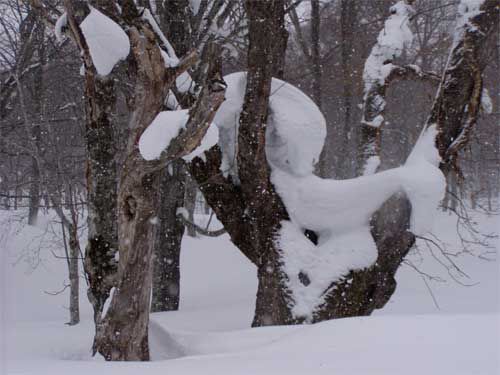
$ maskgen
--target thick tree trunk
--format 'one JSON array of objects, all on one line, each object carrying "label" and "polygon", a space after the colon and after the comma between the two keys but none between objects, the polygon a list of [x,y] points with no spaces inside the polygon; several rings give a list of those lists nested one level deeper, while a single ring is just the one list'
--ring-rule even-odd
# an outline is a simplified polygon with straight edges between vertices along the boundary
[{"label": "thick tree trunk", "polygon": [[105,301],[108,299],[111,288],[115,285],[117,266],[115,255],[118,250],[117,223],[117,170],[115,157],[116,149],[111,113],[115,103],[114,87],[113,78],[108,79],[93,77],[91,72],[87,72],[85,81],[86,115],[87,177],[88,223],[88,242],[85,253],[85,268],[89,281],[88,297],[93,306],[94,312],[94,319],[97,324],[100,320]]},{"label": "thick tree trunk", "polygon": [[182,237],[184,232],[184,225],[177,215],[178,208],[183,206],[184,200],[184,178],[178,178],[185,175],[184,161],[174,161],[166,168],[162,172],[160,179],[159,193],[160,197],[160,204],[158,208],[156,224],[157,225],[154,243],[153,268],[153,288],[151,312],[177,310],[179,305],[180,285],[180,253]]},{"label": "thick tree trunk", "polygon": [[[109,308],[98,327],[96,335],[96,349],[108,360],[149,360],[148,333],[149,310],[152,281],[152,264],[151,260],[154,229],[154,223],[151,219],[156,215],[156,196],[158,180],[158,173],[141,175],[135,170],[139,166],[135,163],[129,163],[126,178],[122,178],[122,184],[118,198],[119,210],[118,220],[119,228],[120,257],[118,274],[119,278]],[[139,154],[134,158],[140,158]]]}]

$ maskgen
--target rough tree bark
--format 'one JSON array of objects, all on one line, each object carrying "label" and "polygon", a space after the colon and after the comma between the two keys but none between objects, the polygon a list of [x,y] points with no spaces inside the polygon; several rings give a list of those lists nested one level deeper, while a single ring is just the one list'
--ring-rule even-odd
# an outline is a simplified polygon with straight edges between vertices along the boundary
[{"label": "rough tree bark", "polygon": [[245,5],[249,21],[249,42],[247,83],[243,108],[239,121],[238,148],[237,160],[239,168],[240,185],[235,185],[230,177],[226,178],[220,174],[221,153],[218,147],[214,147],[206,155],[206,161],[196,157],[189,167],[206,199],[229,234],[231,239],[247,258],[257,266],[259,284],[257,294],[256,308],[253,326],[293,323],[293,319],[289,307],[289,292],[285,286],[285,276],[281,268],[280,256],[275,240],[281,221],[289,218],[282,201],[270,181],[270,172],[265,153],[265,134],[272,75],[281,70],[276,64],[283,64],[284,16],[284,2],[279,0],[252,1],[248,0]]},{"label": "rough tree bark", "polygon": [[154,243],[153,270],[153,288],[151,312],[177,310],[179,305],[180,285],[180,259],[181,243],[184,232],[184,224],[177,214],[178,207],[182,207],[184,200],[184,180],[182,177],[185,173],[184,161],[173,161],[161,174],[159,181],[159,204],[157,214],[157,225]]}]

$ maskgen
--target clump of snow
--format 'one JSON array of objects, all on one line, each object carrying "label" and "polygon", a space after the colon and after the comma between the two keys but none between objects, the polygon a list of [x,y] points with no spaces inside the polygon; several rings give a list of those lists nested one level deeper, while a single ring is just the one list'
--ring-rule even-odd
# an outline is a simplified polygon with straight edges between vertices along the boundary
[{"label": "clump of snow", "polygon": [[197,14],[199,10],[201,0],[189,0],[189,5],[193,14],[193,15],[197,15]]},{"label": "clump of snow", "polygon": [[175,95],[172,91],[173,90],[169,90],[169,91],[166,98],[165,99],[165,104],[169,110],[176,110],[180,109],[180,105]]},{"label": "clump of snow", "polygon": [[462,0],[458,6],[458,16],[456,25],[455,30],[453,47],[457,45],[458,41],[462,39],[463,33],[467,30],[475,30],[476,26],[470,23],[470,20],[482,12],[480,8],[484,2],[484,0]]},{"label": "clump of snow", "polygon": [[[403,1],[400,1],[390,8],[391,14],[385,22],[383,30],[381,30],[377,38],[377,42],[373,48],[365,63],[363,74],[365,97],[370,91],[374,85],[383,85],[394,66],[391,62],[400,56],[405,48],[410,45],[413,39],[413,34],[410,28],[410,17],[414,11],[412,7]],[[383,122],[383,117],[379,115],[372,120],[363,119],[363,123],[376,127],[380,126]],[[380,103],[375,103],[382,111],[385,104],[384,99],[379,97]]]},{"label": "clump of snow", "polygon": [[481,6],[484,2],[484,0],[461,0],[460,4],[458,6],[458,12],[460,17],[461,15],[462,19],[461,20],[465,23],[467,23],[469,19],[477,15],[481,12],[480,8]]},{"label": "clump of snow", "polygon": [[63,40],[63,33],[62,29],[67,25],[67,14],[65,11],[57,20],[54,28],[54,32],[57,40],[60,44]]},{"label": "clump of snow", "polygon": [[[173,111],[166,111],[160,112],[146,129],[140,137],[138,146],[142,157],[146,160],[152,160],[157,159],[161,156],[162,152],[168,148],[172,140],[179,135],[182,129],[184,129],[189,119],[189,110],[175,110]],[[183,157],[184,160],[189,161],[198,156],[200,156],[211,147],[217,144],[219,133],[217,127],[211,124],[208,128],[206,133],[202,139],[200,145],[187,155]]]},{"label": "clump of snow", "polygon": [[[305,317],[307,321],[312,318],[312,312],[322,303],[330,285],[335,281],[346,275],[352,270],[364,269],[370,266],[377,260],[377,250],[368,224],[359,227],[354,230],[333,235],[326,242],[316,246],[305,237],[301,228],[291,222],[284,221],[280,230],[278,243],[284,259],[284,270],[288,277],[287,285],[293,293],[294,303],[292,307],[292,312],[295,317]],[[306,285],[299,279],[299,274],[306,275],[310,282]]]},{"label": "clump of snow", "polygon": [[177,111],[166,111],[160,112],[142,134],[139,141],[139,150],[142,156],[146,160],[153,160],[159,158],[162,152],[167,149],[172,139],[176,137],[185,126],[189,118],[189,110],[179,110]]},{"label": "clump of snow", "polygon": [[492,114],[493,112],[493,103],[490,95],[488,89],[484,88],[483,87],[481,98],[481,107],[485,114]]},{"label": "clump of snow", "polygon": [[[266,137],[266,154],[270,164],[294,174],[305,175],[312,173],[314,165],[318,160],[326,134],[326,122],[320,111],[311,99],[295,87],[279,79],[273,78],[271,88],[268,122]],[[239,117],[243,104],[246,85],[246,72],[239,72],[225,76],[224,79],[227,85],[226,94],[226,99],[218,110],[214,120],[219,128],[219,143],[223,156],[221,169],[225,175],[230,174],[237,182],[236,148],[238,133]]]},{"label": "clump of snow", "polygon": [[90,7],[90,12],[80,25],[80,27],[87,43],[92,60],[98,74],[104,76],[108,75],[116,64],[127,57],[130,51],[130,42],[128,36],[118,24],[93,7]]}]

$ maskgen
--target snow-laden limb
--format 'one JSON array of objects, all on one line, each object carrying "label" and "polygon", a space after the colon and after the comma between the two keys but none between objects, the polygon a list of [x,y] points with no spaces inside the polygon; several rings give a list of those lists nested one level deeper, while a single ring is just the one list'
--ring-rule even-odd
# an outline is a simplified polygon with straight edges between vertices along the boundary
[{"label": "snow-laden limb", "polygon": [[[391,62],[400,57],[405,47],[411,44],[413,38],[413,34],[410,28],[410,17],[414,12],[412,7],[407,2],[402,0],[390,8],[391,15],[385,22],[384,27],[380,32],[378,36],[377,41],[366,61],[363,73],[364,88],[365,96],[364,100],[367,101],[369,94],[379,86],[385,85],[386,80],[395,66]],[[364,111],[363,123],[370,126],[379,127],[383,122],[383,117],[381,114],[385,106],[385,99],[381,96],[377,96],[370,105],[375,108]]]},{"label": "snow-laden limb", "polygon": [[57,19],[56,23],[54,27],[54,31],[56,39],[61,44],[64,38],[63,35],[63,28],[66,27],[67,23],[67,13],[65,12]]},{"label": "snow-laden limb", "polygon": [[90,12],[80,25],[81,30],[84,36],[89,49],[90,56],[98,74],[102,76],[108,75],[119,61],[126,59],[130,51],[130,42],[126,33],[118,24],[95,8],[90,7]]},{"label": "snow-laden limb", "polygon": [[[314,165],[318,160],[326,134],[326,122],[320,111],[310,98],[292,85],[273,77],[271,88],[269,107],[268,125],[266,135],[266,154],[270,164],[294,174],[301,175],[308,175],[312,173]],[[246,83],[246,72],[239,72],[225,76],[223,80],[227,83],[226,98],[216,115],[215,122],[219,128],[219,143],[222,153],[222,159],[221,170],[225,175],[229,174],[233,177],[233,181],[238,181],[238,175],[236,161],[236,148],[238,136],[239,117],[243,105]]]},{"label": "snow-laden limb", "polygon": [[[345,180],[322,179],[313,175],[300,177],[274,167],[272,173],[272,181],[284,203],[291,218],[291,222],[282,222],[282,228],[277,239],[283,258],[283,269],[288,277],[288,286],[292,292],[294,303],[292,311],[296,318],[312,319],[315,308],[321,305],[330,285],[346,276],[350,272],[370,267],[377,259],[377,249],[370,232],[370,219],[385,201],[398,192],[405,192],[412,205],[410,229],[414,234],[422,235],[432,228],[434,212],[445,192],[445,179],[438,167],[440,159],[434,144],[436,133],[435,127],[431,127],[421,136],[407,160],[404,166],[371,175]],[[319,242],[316,247],[303,234],[304,229],[313,230],[319,234]]]},{"label": "snow-laden limb", "polygon": [[162,43],[168,54],[168,56],[171,60],[171,63],[176,64],[168,66],[175,66],[179,62],[179,60],[176,54],[174,49],[171,44],[161,30],[159,26],[153,16],[149,10],[150,9],[143,9],[142,18],[148,22],[155,32]]},{"label": "snow-laden limb", "polygon": [[166,111],[160,112],[146,129],[141,136],[138,144],[140,153],[145,160],[151,160],[158,159],[163,151],[167,149],[173,139],[178,136],[181,130],[184,129],[189,117],[189,110],[179,110],[177,111]]}]

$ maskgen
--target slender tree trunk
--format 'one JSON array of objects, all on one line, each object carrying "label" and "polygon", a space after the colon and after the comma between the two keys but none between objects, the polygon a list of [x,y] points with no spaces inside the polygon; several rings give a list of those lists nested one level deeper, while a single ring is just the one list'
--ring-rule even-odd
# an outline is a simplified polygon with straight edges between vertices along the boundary
[{"label": "slender tree trunk", "polygon": [[153,288],[151,312],[177,310],[179,305],[180,285],[180,257],[181,243],[184,230],[184,225],[177,215],[178,208],[183,206],[184,200],[184,180],[178,176],[184,175],[185,170],[183,161],[174,161],[166,168],[162,172],[160,179],[159,193],[160,197],[160,204],[157,215],[157,225],[154,245],[153,268]]},{"label": "slender tree trunk", "polygon": [[322,71],[320,51],[320,0],[311,0],[311,57],[313,78],[312,87],[312,98],[317,105],[321,110],[322,104],[322,86],[321,88]]},{"label": "slender tree trunk", "polygon": [[37,221],[40,204],[40,170],[38,165],[38,161],[33,157],[31,160],[31,168],[30,177],[31,181],[30,185],[29,200],[28,225],[35,225]]},{"label": "slender tree trunk", "polygon": [[74,325],[78,324],[80,320],[79,299],[79,261],[81,252],[79,244],[77,228],[73,223],[68,229],[69,235],[69,263],[70,295],[70,304],[69,308],[70,312],[70,318],[69,325]]},{"label": "slender tree trunk", "polygon": [[[195,182],[190,175],[186,175],[185,190],[184,203],[184,207],[187,211],[188,217],[189,222],[193,223],[195,222],[194,215],[196,203],[197,187]],[[196,230],[194,226],[190,224],[186,224],[187,234],[191,237],[196,237]]]},{"label": "slender tree trunk", "polygon": [[355,9],[356,5],[355,0],[342,0],[341,5],[341,60],[343,83],[343,108],[344,116],[342,136],[342,140],[341,144],[343,149],[340,154],[341,158],[339,162],[339,175],[343,178],[352,177],[352,162],[353,156],[351,148],[352,142],[352,118],[353,110],[352,106],[353,88],[353,64],[352,59],[354,43],[354,36],[353,29],[356,23],[356,18]]}]

